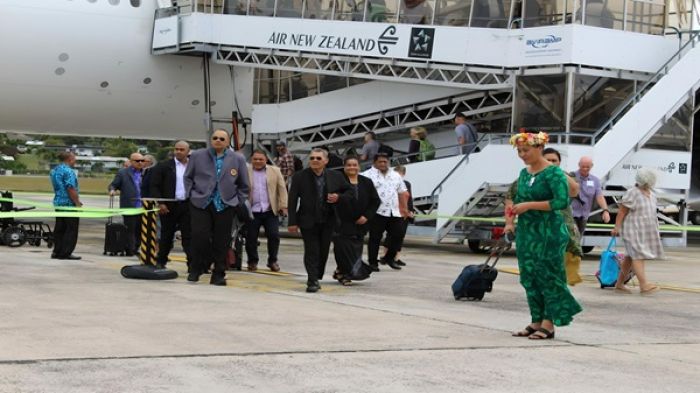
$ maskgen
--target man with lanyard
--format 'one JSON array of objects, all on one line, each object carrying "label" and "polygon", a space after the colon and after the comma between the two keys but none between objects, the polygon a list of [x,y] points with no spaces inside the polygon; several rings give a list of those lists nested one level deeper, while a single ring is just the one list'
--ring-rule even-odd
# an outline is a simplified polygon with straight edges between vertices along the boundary
[{"label": "man with lanyard", "polygon": [[[109,187],[110,196],[114,196],[118,190],[120,193],[120,208],[138,208],[142,207],[141,195],[142,169],[145,161],[143,157],[140,153],[133,153],[130,157],[130,166],[120,170],[115,177]],[[127,239],[127,256],[132,256],[138,253],[141,235],[141,214],[137,215],[123,216],[123,221],[127,229],[128,234]]]},{"label": "man with lanyard", "polygon": [[229,148],[230,144],[229,134],[224,129],[216,129],[212,135],[210,148],[198,150],[192,153],[184,175],[186,194],[190,201],[193,260],[189,270],[188,281],[197,282],[202,273],[206,270],[213,259],[214,267],[210,281],[212,285],[225,286],[226,255],[231,235],[234,217],[249,211],[245,208],[249,190],[249,182],[245,157]]},{"label": "man with lanyard", "polygon": [[593,166],[593,162],[591,157],[583,156],[579,162],[579,170],[572,174],[580,185],[580,190],[578,196],[572,199],[571,205],[574,219],[582,237],[593,205],[594,199],[603,211],[602,216],[604,223],[610,222],[610,217],[608,207],[605,198],[603,194],[600,180],[595,176],[590,173]]},{"label": "man with lanyard", "polygon": [[389,167],[389,160],[387,154],[379,153],[374,157],[374,166],[361,174],[373,181],[381,202],[376,214],[369,224],[370,232],[368,246],[368,256],[370,265],[374,271],[379,271],[378,262],[378,257],[381,240],[386,230],[388,242],[385,258],[386,263],[393,269],[399,270],[402,268],[394,261],[403,238],[403,222],[408,216],[408,202],[409,194],[406,186],[401,176]]},{"label": "man with lanyard", "polygon": [[307,273],[307,292],[314,293],[321,289],[319,282],[323,277],[329,253],[332,236],[337,218],[335,206],[342,198],[352,198],[351,186],[340,172],[326,169],[328,162],[328,152],[319,148],[314,148],[311,152],[309,158],[309,167],[296,173],[292,180],[289,192],[288,201],[289,225],[287,230],[291,233],[296,233],[301,229],[304,247],[304,263]]},{"label": "man with lanyard", "polygon": [[156,199],[158,204],[161,223],[161,232],[157,262],[157,268],[164,268],[168,261],[169,254],[173,247],[174,238],[176,231],[180,230],[182,241],[182,246],[186,255],[188,268],[192,261],[190,245],[191,235],[191,222],[189,208],[185,190],[184,175],[188,165],[190,149],[189,144],[185,141],[178,141],[174,147],[174,158],[161,162],[151,169],[150,197]]},{"label": "man with lanyard", "polygon": [[[83,207],[79,199],[79,189],[77,176],[72,168],[76,161],[75,153],[69,152],[60,152],[59,157],[61,163],[50,171],[50,177],[55,194],[53,203],[57,211],[61,211],[60,207]],[[78,260],[82,257],[73,255],[73,252],[77,243],[79,224],[79,218],[75,217],[56,217],[55,227],[53,232],[54,236],[54,247],[51,257],[52,259],[71,260]]]}]

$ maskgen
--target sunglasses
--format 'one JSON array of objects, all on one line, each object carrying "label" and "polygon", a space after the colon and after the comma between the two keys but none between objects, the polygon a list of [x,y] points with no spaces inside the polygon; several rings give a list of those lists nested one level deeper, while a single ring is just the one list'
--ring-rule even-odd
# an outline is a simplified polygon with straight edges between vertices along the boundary
[{"label": "sunglasses", "polygon": [[217,137],[215,136],[211,138],[213,142],[214,141],[218,141],[216,140],[224,142],[226,141],[226,138],[224,137]]},{"label": "sunglasses", "polygon": [[320,161],[324,158],[320,157],[309,157],[309,160],[316,160]]},{"label": "sunglasses", "polygon": [[133,162],[140,163],[145,162],[145,160],[132,160]]}]

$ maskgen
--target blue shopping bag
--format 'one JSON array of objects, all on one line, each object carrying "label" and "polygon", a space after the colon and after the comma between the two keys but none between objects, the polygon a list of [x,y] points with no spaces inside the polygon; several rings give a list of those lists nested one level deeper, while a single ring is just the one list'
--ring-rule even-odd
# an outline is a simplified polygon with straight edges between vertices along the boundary
[{"label": "blue shopping bag", "polygon": [[598,279],[602,287],[614,286],[618,278],[620,268],[618,260],[618,254],[616,251],[616,237],[612,237],[606,250],[602,252],[600,260],[599,271],[596,276]]}]

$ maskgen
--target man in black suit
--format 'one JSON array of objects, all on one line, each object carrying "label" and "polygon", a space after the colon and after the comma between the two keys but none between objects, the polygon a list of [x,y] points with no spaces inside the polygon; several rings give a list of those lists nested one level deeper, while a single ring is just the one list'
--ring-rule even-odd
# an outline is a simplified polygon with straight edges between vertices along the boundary
[{"label": "man in black suit", "polygon": [[309,168],[303,170],[294,174],[290,188],[288,205],[289,211],[289,232],[295,233],[301,229],[304,246],[304,262],[308,277],[306,291],[311,293],[316,292],[320,289],[319,281],[323,276],[328,257],[333,230],[337,219],[333,207],[341,198],[352,198],[350,186],[341,172],[325,169],[328,162],[328,155],[326,151],[319,148],[314,148],[309,157]]},{"label": "man in black suit", "polygon": [[[142,171],[144,160],[143,156],[139,153],[133,153],[130,157],[130,166],[119,170],[119,171],[109,186],[109,190],[110,196],[115,196],[118,190],[120,194],[120,208],[138,208],[142,207],[141,195]],[[128,230],[127,243],[127,256],[132,256],[138,253],[140,243],[141,223],[141,215],[123,216],[123,221]]]},{"label": "man in black suit", "polygon": [[158,202],[161,221],[161,232],[157,262],[158,268],[163,268],[167,263],[169,254],[173,247],[175,232],[180,230],[182,239],[182,246],[186,255],[188,267],[191,260],[190,242],[191,236],[191,226],[190,215],[184,180],[184,175],[188,164],[190,149],[189,144],[185,141],[178,141],[174,148],[174,158],[163,161],[151,169],[149,194],[151,198],[164,200]]}]

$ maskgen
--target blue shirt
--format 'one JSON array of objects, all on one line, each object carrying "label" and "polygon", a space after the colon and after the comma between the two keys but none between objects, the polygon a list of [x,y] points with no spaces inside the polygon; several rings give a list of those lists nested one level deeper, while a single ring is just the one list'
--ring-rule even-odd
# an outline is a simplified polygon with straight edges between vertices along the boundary
[{"label": "blue shirt", "polygon": [[50,171],[50,177],[55,195],[53,202],[54,206],[76,206],[70,198],[68,191],[69,188],[73,188],[79,194],[79,189],[77,177],[74,170],[65,163],[61,163]]},{"label": "blue shirt", "polygon": [[217,156],[213,149],[209,152],[215,157],[215,161],[217,182],[216,186],[212,194],[209,199],[209,203],[213,203],[215,208],[217,212],[223,211],[226,207],[222,199],[220,194],[218,185],[221,172],[223,165],[224,158],[226,154],[226,149],[221,156]]},{"label": "blue shirt", "polygon": [[142,172],[143,171],[138,171],[133,168],[130,168],[134,180],[136,191],[136,197],[134,201],[134,207],[138,207],[137,208],[142,206],[141,195]]}]

